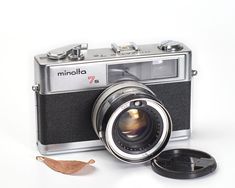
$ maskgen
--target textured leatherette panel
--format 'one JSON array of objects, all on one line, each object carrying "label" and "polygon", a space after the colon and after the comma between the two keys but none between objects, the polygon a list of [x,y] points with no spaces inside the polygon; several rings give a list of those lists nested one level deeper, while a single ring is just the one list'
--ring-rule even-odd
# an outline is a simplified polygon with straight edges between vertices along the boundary
[{"label": "textured leatherette panel", "polygon": [[[72,142],[81,141],[94,140],[99,138],[96,136],[91,123],[91,111],[94,103],[96,99],[103,90],[95,90],[49,95],[41,95],[37,94],[37,103],[38,125],[38,137],[39,141],[43,144],[51,144]],[[190,128],[190,88],[191,82],[179,82],[177,83],[159,84],[148,86],[155,92],[157,96],[168,110],[172,118],[173,122],[173,130],[182,130]]]}]

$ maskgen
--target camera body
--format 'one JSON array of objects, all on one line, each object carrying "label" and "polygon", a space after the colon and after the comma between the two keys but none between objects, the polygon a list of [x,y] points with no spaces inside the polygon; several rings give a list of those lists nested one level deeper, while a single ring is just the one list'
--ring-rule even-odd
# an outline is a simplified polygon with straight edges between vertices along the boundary
[{"label": "camera body", "polygon": [[194,74],[191,63],[191,52],[189,48],[182,43],[171,41],[167,41],[160,44],[137,45],[133,43],[123,46],[118,46],[113,43],[111,48],[93,49],[87,49],[87,44],[74,44],[50,51],[46,54],[35,56],[35,85],[32,87],[36,94],[37,130],[38,139],[37,143],[40,153],[45,155],[78,151],[91,150],[104,148],[103,142],[99,138],[99,132],[95,133],[92,123],[92,112],[95,102],[106,88],[123,81],[132,81],[140,83],[148,87],[168,111],[171,117],[172,125],[172,132],[169,140],[186,139],[190,137],[191,130],[190,123],[191,89],[191,79]]}]

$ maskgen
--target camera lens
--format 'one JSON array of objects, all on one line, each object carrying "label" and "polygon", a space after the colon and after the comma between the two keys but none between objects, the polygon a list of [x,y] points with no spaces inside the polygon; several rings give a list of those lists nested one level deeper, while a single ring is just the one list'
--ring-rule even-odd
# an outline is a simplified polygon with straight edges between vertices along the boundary
[{"label": "camera lens", "polygon": [[119,159],[131,163],[139,163],[147,161],[151,159],[159,153],[160,153],[167,143],[169,139],[172,127],[171,119],[169,114],[162,104],[157,99],[154,93],[148,88],[146,86],[136,82],[130,81],[125,81],[113,85],[105,90],[99,97],[95,103],[93,108],[92,117],[93,127],[97,135],[103,142],[109,152]]},{"label": "camera lens", "polygon": [[136,109],[129,109],[121,114],[119,118],[118,116],[117,123],[118,131],[123,138],[129,141],[135,141],[140,139],[145,135],[148,130],[150,125],[149,124],[150,122],[148,114],[142,110]]},{"label": "camera lens", "polygon": [[113,134],[113,140],[117,147],[122,151],[129,154],[139,154],[144,153],[154,147],[157,142],[159,141],[163,128],[162,120],[159,114],[149,107],[144,105],[139,108],[130,108],[124,111],[117,117],[113,127],[112,136]]}]

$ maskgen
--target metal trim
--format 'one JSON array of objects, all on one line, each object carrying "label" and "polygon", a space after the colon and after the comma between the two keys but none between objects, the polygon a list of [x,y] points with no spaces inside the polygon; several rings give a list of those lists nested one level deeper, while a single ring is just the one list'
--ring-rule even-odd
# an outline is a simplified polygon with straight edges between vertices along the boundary
[{"label": "metal trim", "polygon": [[191,135],[191,129],[183,129],[185,130],[172,131],[170,139],[170,141],[175,141],[189,139]]},{"label": "metal trim", "polygon": [[74,152],[83,151],[95,150],[104,149],[104,146],[101,140],[93,140],[89,141],[73,142],[66,143],[56,144],[42,145],[39,140],[37,143],[38,149],[41,154],[44,155],[60,154],[65,153],[70,153]]},{"label": "metal trim", "polygon": [[[108,85],[107,80],[105,84],[96,87],[86,88],[75,88],[71,81],[72,86],[65,89],[58,89],[54,90],[49,87],[52,79],[55,87],[56,80],[59,78],[49,76],[50,70],[58,69],[65,70],[65,68],[77,67],[81,67],[83,68],[87,66],[93,66],[100,67],[111,64],[129,63],[133,63],[145,61],[150,61],[154,59],[166,60],[169,59],[179,59],[178,67],[180,71],[180,75],[175,78],[167,78],[156,80],[149,80],[140,82],[147,85],[150,84],[160,84],[165,83],[182,82],[191,80],[191,63],[190,58],[191,54],[189,53],[174,53],[167,56],[162,54],[149,55],[143,57],[135,56],[131,58],[126,57],[125,59],[105,59],[97,61],[98,60],[92,60],[74,61],[65,63],[60,61],[56,61],[52,64],[48,63],[45,65],[40,64],[37,58],[35,62],[36,66],[35,67],[35,84],[40,84],[40,89],[39,93],[44,95],[57,94],[71,92],[77,92],[87,90],[106,88]],[[105,73],[101,73],[107,75],[107,69]]]},{"label": "metal trim", "polygon": [[[71,142],[70,143],[54,144],[44,145],[40,143],[40,141],[37,142],[37,146],[39,151],[42,155],[48,155],[61,154],[68,153],[85,151],[89,151],[105,149],[105,147],[102,142],[101,140],[91,140],[91,141]],[[186,130],[174,131],[171,133],[171,136],[170,141],[174,141],[181,140],[189,139],[191,134],[191,130],[189,129]]]}]

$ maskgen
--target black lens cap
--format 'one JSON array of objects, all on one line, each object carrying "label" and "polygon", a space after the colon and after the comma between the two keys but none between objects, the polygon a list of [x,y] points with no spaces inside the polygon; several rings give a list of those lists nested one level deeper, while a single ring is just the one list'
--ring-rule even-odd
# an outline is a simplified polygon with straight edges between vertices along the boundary
[{"label": "black lens cap", "polygon": [[208,174],[212,172],[216,169],[217,165],[215,159],[210,155],[204,152],[190,149],[171,149],[173,150],[168,150],[164,151],[151,161],[152,169],[157,173],[161,175],[169,178],[178,179],[191,179],[203,176]]}]

